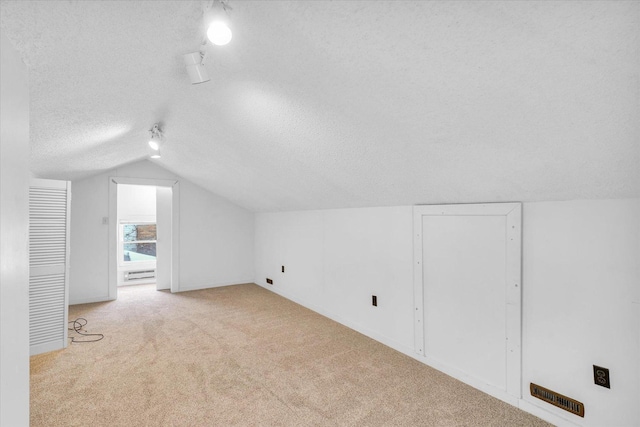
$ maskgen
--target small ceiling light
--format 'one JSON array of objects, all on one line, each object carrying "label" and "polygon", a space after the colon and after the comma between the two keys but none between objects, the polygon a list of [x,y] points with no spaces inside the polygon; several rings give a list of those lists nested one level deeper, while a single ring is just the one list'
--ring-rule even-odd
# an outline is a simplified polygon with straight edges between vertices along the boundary
[{"label": "small ceiling light", "polygon": [[188,73],[190,80],[192,84],[196,84],[203,83],[210,80],[209,78],[203,62],[204,58],[204,54],[201,52],[195,52],[184,55],[184,60]]},{"label": "small ceiling light", "polygon": [[162,141],[163,135],[162,131],[161,131],[158,122],[149,130],[151,137],[148,143],[149,147],[152,151],[150,153],[150,157],[155,159],[160,158],[160,146]]},{"label": "small ceiling light", "polygon": [[214,45],[221,46],[225,45],[229,43],[232,37],[232,33],[228,26],[224,22],[220,21],[214,21],[209,27],[207,31],[207,37]]},{"label": "small ceiling light", "polygon": [[218,46],[222,46],[228,44],[232,38],[232,32],[229,26],[227,11],[232,9],[225,0],[214,0],[204,12],[204,18],[207,29],[207,37],[211,43]]}]

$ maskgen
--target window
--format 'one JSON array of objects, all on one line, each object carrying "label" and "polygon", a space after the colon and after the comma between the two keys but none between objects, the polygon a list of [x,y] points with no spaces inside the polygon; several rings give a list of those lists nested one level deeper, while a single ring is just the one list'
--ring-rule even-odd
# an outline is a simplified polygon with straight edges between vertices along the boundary
[{"label": "window", "polygon": [[157,232],[155,223],[138,223],[121,223],[120,230],[122,254],[121,262],[126,263],[131,262],[156,261],[156,250]]}]

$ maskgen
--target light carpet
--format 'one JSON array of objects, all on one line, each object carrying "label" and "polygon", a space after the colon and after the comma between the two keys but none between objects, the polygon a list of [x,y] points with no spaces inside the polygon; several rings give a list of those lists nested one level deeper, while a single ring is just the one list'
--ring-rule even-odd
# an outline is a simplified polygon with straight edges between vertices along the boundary
[{"label": "light carpet", "polygon": [[70,306],[69,320],[84,316],[88,321],[86,331],[105,334],[104,340],[93,343],[71,343],[67,349],[31,357],[31,426],[459,426],[549,426],[546,422],[479,391],[390,348],[254,284],[246,284],[174,294],[155,290],[153,285],[120,288],[117,301]]}]

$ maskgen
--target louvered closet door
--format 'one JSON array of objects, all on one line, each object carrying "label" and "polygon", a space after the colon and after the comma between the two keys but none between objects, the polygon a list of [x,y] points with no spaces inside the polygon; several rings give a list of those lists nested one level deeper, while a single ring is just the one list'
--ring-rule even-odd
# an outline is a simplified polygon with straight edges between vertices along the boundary
[{"label": "louvered closet door", "polygon": [[67,347],[68,289],[69,233],[70,182],[35,179],[31,182],[29,198],[29,214],[30,218],[29,235],[30,277],[29,286],[30,354],[33,355]]}]

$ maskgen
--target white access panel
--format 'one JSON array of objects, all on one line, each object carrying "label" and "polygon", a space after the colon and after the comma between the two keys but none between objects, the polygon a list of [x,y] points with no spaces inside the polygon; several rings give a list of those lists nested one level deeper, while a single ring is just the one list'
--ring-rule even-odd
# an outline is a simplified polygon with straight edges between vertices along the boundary
[{"label": "white access panel", "polygon": [[33,179],[30,186],[29,197],[29,264],[30,268],[29,287],[29,320],[30,354],[34,355],[67,347],[69,256],[69,220],[71,182],[63,181]]},{"label": "white access panel", "polygon": [[505,326],[506,310],[504,298],[505,276],[505,218],[498,216],[423,216],[423,249],[424,317],[425,353],[435,359],[455,366],[466,373],[497,387],[505,388],[505,363],[506,355]]},{"label": "white access panel", "polygon": [[521,205],[517,203],[421,206],[414,207],[415,255],[414,271],[416,343],[416,352],[425,357],[427,363],[455,377],[507,401],[521,396],[521,285]]}]

